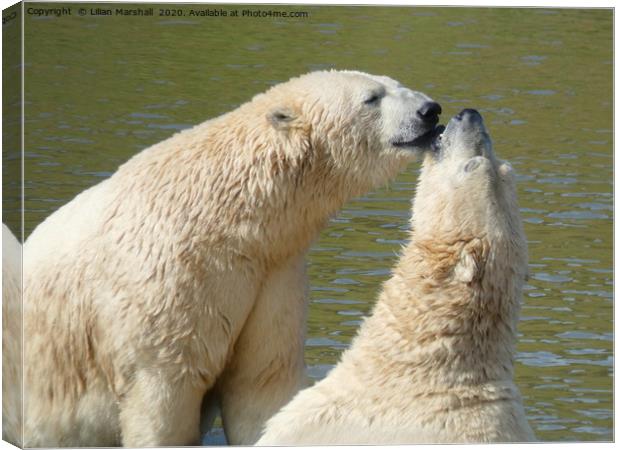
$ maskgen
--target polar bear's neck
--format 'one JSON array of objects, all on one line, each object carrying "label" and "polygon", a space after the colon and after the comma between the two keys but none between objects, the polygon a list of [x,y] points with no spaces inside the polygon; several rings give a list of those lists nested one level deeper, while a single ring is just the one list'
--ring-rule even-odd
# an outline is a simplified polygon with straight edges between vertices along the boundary
[{"label": "polar bear's neck", "polygon": [[[184,251],[198,258],[202,248],[218,248],[221,254],[233,254],[243,258],[267,260],[266,264],[305,251],[327,221],[344,203],[350,195],[345,181],[330,176],[323,161],[314,160],[311,155],[302,152],[303,159],[269,146],[253,147],[252,136],[246,136],[242,130],[248,124],[239,124],[239,132],[231,131],[230,121],[224,116],[176,135],[167,140],[140,153],[123,165],[114,177],[124,179],[115,184],[114,205],[105,221],[109,225],[117,219],[125,224],[133,223],[132,230],[138,234],[141,227],[148,226],[158,230],[160,237],[175,246],[175,241],[186,247],[192,245]],[[108,226],[105,232],[114,232],[114,226]],[[303,142],[291,144],[303,146]]]},{"label": "polar bear's neck", "polygon": [[[513,268],[514,261],[508,261],[500,251],[490,254],[483,278],[470,283],[457,282],[450,275],[438,277],[436,271],[444,264],[447,269],[458,256],[458,244],[444,246],[440,249],[422,245],[414,239],[403,254],[393,276],[386,284],[372,316],[366,321],[352,348],[353,358],[357,347],[372,351],[378,361],[375,371],[386,365],[398,366],[408,381],[419,380],[410,385],[423,387],[426,392],[445,393],[456,387],[476,386],[500,381],[510,382],[513,377],[513,356],[522,285],[521,271]],[[434,260],[439,254],[442,261]],[[518,265],[525,263],[517,260]]]}]

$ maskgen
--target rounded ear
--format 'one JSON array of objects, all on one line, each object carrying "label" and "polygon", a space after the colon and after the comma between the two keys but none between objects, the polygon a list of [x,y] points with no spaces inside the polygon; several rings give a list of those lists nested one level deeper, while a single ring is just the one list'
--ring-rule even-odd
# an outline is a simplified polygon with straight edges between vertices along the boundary
[{"label": "rounded ear", "polygon": [[480,280],[484,274],[484,270],[487,258],[487,247],[481,239],[475,238],[463,247],[459,260],[454,269],[454,273],[457,280],[467,284],[477,280]]},{"label": "rounded ear", "polygon": [[510,163],[506,161],[500,161],[500,165],[499,170],[502,175],[505,175],[512,171],[513,171],[513,169]]},{"label": "rounded ear", "polygon": [[278,107],[271,110],[267,115],[267,119],[274,127],[279,129],[287,127],[289,123],[295,120],[297,116],[294,111],[289,108],[285,107]]},{"label": "rounded ear", "polygon": [[507,161],[502,161],[500,165],[498,170],[501,176],[504,177],[514,177],[514,171],[510,163],[506,162]]}]

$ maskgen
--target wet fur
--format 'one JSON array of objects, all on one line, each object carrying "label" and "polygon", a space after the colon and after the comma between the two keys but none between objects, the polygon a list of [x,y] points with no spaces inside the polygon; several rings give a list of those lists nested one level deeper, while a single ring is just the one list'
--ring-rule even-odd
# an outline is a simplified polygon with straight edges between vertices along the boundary
[{"label": "wet fur", "polygon": [[[354,72],[317,72],[278,85],[231,112],[180,133],[135,155],[107,180],[83,192],[40,224],[25,244],[25,361],[26,397],[25,444],[29,446],[111,446],[121,444],[134,447],[198,444],[201,401],[207,391],[211,392],[204,413],[220,402],[225,430],[230,443],[253,443],[265,421],[305,385],[303,352],[306,305],[305,251],[329,218],[348,199],[386,181],[411,161],[413,154],[386,146],[390,112],[361,109],[366,89],[385,82],[396,89],[393,80]],[[395,98],[393,104],[415,110],[416,102]]]},{"label": "wet fur", "polygon": [[514,175],[507,163],[485,160],[474,173],[464,175],[460,162],[437,164],[432,156],[426,156],[414,202],[410,243],[404,248],[390,280],[386,282],[371,316],[364,321],[358,334],[335,368],[321,382],[302,391],[269,421],[258,445],[398,444],[531,441],[535,438],[526,419],[519,391],[514,382],[513,355],[523,285],[527,270],[527,247],[517,204]]}]

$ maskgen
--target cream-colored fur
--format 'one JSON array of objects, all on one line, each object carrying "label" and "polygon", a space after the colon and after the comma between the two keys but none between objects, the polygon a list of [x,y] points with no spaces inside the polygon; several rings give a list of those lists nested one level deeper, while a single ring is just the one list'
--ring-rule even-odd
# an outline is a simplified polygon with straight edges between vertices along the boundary
[{"label": "cream-colored fur", "polygon": [[[30,446],[91,446],[126,445],[131,447],[198,444],[201,401],[208,390],[204,415],[211,418],[211,408],[221,403],[224,426],[230,444],[255,443],[265,420],[290,399],[304,383],[303,345],[306,304],[305,251],[327,220],[348,199],[390,179],[412,159],[417,146],[396,146],[394,141],[408,142],[430,130],[417,121],[416,111],[429,97],[405,88],[393,80],[359,72],[314,72],[274,87],[231,112],[180,133],[135,155],[107,180],[83,192],[40,224],[25,243],[25,445]],[[379,101],[366,101],[376,93]]]},{"label": "cream-colored fur", "polygon": [[388,444],[531,441],[535,438],[526,420],[519,391],[513,381],[513,352],[523,284],[527,269],[527,250],[517,203],[514,176],[509,165],[496,160],[480,117],[470,111],[452,120],[443,135],[441,149],[426,155],[413,207],[411,241],[404,250],[390,280],[386,282],[371,317],[365,320],[357,336],[338,364],[325,379],[302,391],[269,421],[258,445]]},{"label": "cream-colored fur", "polygon": [[2,439],[20,447],[22,442],[22,316],[21,291],[22,250],[21,245],[6,225],[2,223],[2,423]]}]

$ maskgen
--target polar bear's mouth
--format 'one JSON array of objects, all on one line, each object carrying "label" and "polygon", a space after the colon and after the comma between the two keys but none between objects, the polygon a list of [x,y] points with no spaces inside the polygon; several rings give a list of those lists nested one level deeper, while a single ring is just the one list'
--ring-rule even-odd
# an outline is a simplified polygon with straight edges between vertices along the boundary
[{"label": "polar bear's mouth", "polygon": [[441,132],[437,134],[436,135],[432,140],[430,144],[430,147],[432,151],[436,153],[440,150],[442,142],[443,131],[445,131],[445,126],[444,126]]},{"label": "polar bear's mouth", "polygon": [[398,147],[409,147],[426,148],[430,148],[433,144],[437,137],[441,135],[445,129],[445,125],[439,125],[434,128],[423,134],[409,141],[396,141],[392,143],[393,146]]}]

